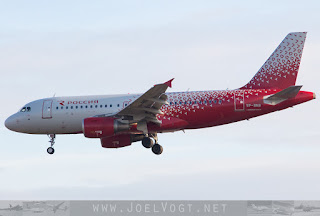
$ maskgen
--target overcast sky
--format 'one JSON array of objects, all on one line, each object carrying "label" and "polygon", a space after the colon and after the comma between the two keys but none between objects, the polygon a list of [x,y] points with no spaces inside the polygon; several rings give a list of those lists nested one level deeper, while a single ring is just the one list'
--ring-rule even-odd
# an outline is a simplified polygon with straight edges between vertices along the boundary
[{"label": "overcast sky", "polygon": [[46,97],[57,96],[130,93],[143,93],[155,84],[175,78],[171,91],[236,89],[247,83],[286,35],[294,31],[308,31],[297,83],[303,85],[303,90],[319,93],[320,5],[318,1],[186,1],[137,1],[39,1],[0,1],[0,90],[1,94],[0,131],[0,199],[320,199],[320,107],[318,99],[283,111],[245,121],[218,127],[159,135],[159,142],[165,149],[160,157],[143,147],[140,142],[123,149],[102,149],[98,139],[88,139],[81,135],[57,135],[54,155],[47,155],[48,139],[45,135],[30,135],[15,133],[6,129],[3,124],[6,118],[30,101]]}]

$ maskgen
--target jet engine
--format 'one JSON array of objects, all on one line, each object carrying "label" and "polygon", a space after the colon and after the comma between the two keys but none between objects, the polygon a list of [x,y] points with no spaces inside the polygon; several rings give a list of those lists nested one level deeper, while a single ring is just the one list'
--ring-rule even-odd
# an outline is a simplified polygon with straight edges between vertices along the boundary
[{"label": "jet engine", "polygon": [[142,134],[118,134],[120,135],[115,135],[110,137],[106,137],[100,138],[101,142],[101,146],[104,148],[116,148],[125,147],[130,145],[134,142],[141,141],[145,136]]},{"label": "jet engine", "polygon": [[131,135],[129,134],[120,134],[122,135],[117,135],[109,137],[106,137],[100,138],[101,142],[101,146],[104,148],[118,148],[127,146],[131,145],[132,141],[131,140]]},{"label": "jet engine", "polygon": [[83,120],[82,128],[84,136],[88,138],[96,138],[109,137],[114,135],[119,132],[129,130],[129,124],[126,124],[121,122],[115,118],[111,117],[91,117]]}]

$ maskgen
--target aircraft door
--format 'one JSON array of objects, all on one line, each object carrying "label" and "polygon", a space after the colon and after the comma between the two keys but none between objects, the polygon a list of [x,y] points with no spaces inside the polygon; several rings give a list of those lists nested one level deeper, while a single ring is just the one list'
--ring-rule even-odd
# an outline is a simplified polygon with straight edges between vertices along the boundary
[{"label": "aircraft door", "polygon": [[45,100],[43,103],[42,113],[42,117],[43,119],[47,119],[52,118],[52,100]]},{"label": "aircraft door", "polygon": [[245,106],[244,101],[244,91],[240,91],[242,90],[238,91],[235,91],[234,94],[234,105],[235,111],[244,111]]}]

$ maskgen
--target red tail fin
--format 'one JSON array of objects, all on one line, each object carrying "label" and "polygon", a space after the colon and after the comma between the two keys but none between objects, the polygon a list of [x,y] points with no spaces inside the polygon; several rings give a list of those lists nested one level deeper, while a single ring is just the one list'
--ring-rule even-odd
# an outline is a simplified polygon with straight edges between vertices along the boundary
[{"label": "red tail fin", "polygon": [[264,64],[250,81],[250,82],[241,88],[239,89],[284,89],[295,84],[300,64],[303,49],[306,36],[306,32],[294,32],[288,34],[282,42]]}]

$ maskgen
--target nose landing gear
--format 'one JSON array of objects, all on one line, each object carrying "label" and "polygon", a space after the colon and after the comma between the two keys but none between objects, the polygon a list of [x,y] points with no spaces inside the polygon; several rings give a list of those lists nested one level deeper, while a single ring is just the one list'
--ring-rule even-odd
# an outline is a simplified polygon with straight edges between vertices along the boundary
[{"label": "nose landing gear", "polygon": [[48,148],[47,151],[48,154],[53,154],[54,153],[54,149],[53,146],[55,143],[55,138],[56,138],[55,134],[48,134],[48,136],[50,139],[49,143],[50,142],[51,143],[51,147]]}]

